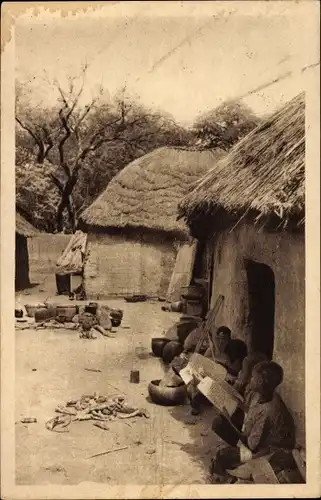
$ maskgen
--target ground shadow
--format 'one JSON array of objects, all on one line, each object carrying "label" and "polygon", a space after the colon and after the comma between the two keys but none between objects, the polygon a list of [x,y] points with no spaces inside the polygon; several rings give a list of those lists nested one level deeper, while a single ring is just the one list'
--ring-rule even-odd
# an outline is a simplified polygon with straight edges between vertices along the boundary
[{"label": "ground shadow", "polygon": [[[209,470],[211,459],[215,454],[217,448],[220,444],[220,440],[211,429],[211,425],[214,417],[214,408],[211,406],[205,406],[200,415],[195,416],[191,414],[191,406],[187,401],[184,405],[167,407],[168,412],[173,418],[181,423],[188,431],[191,443],[182,443],[179,437],[176,441],[170,441],[179,446],[181,450],[188,454],[194,462],[201,466],[204,471],[205,484],[210,484]],[[154,406],[158,406],[148,395],[145,400]]]},{"label": "ground shadow", "polygon": [[15,288],[15,292],[18,293],[18,292],[23,293],[29,292],[27,291],[39,286],[41,284],[38,282],[32,282],[34,283],[30,283],[27,288]]},{"label": "ground shadow", "polygon": [[170,407],[169,410],[170,415],[175,419],[183,423],[184,427],[187,428],[192,442],[187,444],[180,444],[181,450],[191,456],[192,460],[201,465],[204,470],[206,478],[206,482],[210,483],[208,474],[210,465],[211,459],[215,454],[216,449],[219,444],[219,439],[210,428],[214,417],[214,407],[205,407],[202,411],[200,415],[194,417],[191,413],[191,407],[188,403],[182,406]]}]

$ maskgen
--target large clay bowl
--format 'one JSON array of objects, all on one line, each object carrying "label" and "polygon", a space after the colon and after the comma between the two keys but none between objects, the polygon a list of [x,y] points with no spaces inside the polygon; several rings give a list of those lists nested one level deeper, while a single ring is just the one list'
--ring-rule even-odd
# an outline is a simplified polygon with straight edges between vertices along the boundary
[{"label": "large clay bowl", "polygon": [[163,350],[162,357],[163,361],[167,364],[171,363],[174,358],[175,357],[180,355],[183,350],[183,346],[180,342],[174,341],[170,341],[172,342],[167,343]]},{"label": "large clay bowl", "polygon": [[163,337],[159,338],[152,338],[151,345],[152,351],[155,356],[160,358],[162,356],[164,348],[170,341],[170,339]]},{"label": "large clay bowl", "polygon": [[187,392],[185,384],[175,387],[159,386],[161,380],[152,380],[148,386],[148,390],[150,397],[154,403],[164,406],[173,406],[180,405],[184,403],[187,395]]}]

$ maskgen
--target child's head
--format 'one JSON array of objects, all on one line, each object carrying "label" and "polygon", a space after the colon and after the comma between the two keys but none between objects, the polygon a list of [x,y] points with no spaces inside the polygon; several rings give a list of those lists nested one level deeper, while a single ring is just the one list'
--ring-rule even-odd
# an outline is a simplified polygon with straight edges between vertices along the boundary
[{"label": "child's head", "polygon": [[238,375],[237,384],[241,390],[245,387],[249,382],[251,378],[252,372],[255,365],[262,361],[266,361],[267,357],[262,353],[256,352],[252,352],[245,357],[242,364],[242,367]]},{"label": "child's head", "polygon": [[214,337],[214,342],[215,344],[218,348],[219,349],[223,351],[225,349],[229,342],[231,338],[231,331],[228,327],[224,326],[220,326],[217,330]]},{"label": "child's head", "polygon": [[262,361],[257,364],[253,367],[250,383],[250,389],[263,395],[269,394],[273,394],[274,390],[282,383],[283,379],[283,370],[281,366],[276,363],[272,361]]}]

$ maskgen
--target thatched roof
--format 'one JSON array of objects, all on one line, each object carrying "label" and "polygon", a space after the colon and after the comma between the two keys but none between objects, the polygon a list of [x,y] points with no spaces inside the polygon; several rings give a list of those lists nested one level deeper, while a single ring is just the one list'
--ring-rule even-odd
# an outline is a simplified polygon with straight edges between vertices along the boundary
[{"label": "thatched roof", "polygon": [[296,227],[304,224],[305,202],[305,101],[304,94],[300,94],[262,124],[252,131],[234,147],[228,155],[224,158],[199,181],[193,191],[188,194],[181,202],[179,207],[180,215],[192,226],[205,219],[213,221],[214,216],[217,221],[224,216],[237,220],[249,215],[255,222],[267,220],[272,217],[278,220],[277,226],[284,227],[290,222]]},{"label": "thatched roof", "polygon": [[35,227],[31,225],[28,221],[17,212],[16,213],[16,227],[15,232],[22,236],[29,237],[35,236],[40,233],[39,232]]},{"label": "thatched roof", "polygon": [[84,260],[86,249],[87,238],[87,234],[83,233],[83,232],[79,230],[74,234],[72,235],[66,248],[61,256],[58,260],[56,266],[56,274],[63,274],[80,273],[83,269]]},{"label": "thatched roof", "polygon": [[186,237],[188,229],[184,222],[177,220],[178,201],[188,192],[190,186],[208,171],[222,155],[222,151],[195,151],[181,148],[167,147],[162,147],[139,158],[131,163],[112,179],[107,188],[82,215],[81,220],[88,225],[103,228],[133,228],[171,233]]}]

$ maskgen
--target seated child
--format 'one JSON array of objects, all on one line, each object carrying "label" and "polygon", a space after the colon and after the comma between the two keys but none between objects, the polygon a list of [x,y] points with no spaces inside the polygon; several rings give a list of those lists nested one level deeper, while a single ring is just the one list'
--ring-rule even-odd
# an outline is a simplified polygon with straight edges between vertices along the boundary
[{"label": "seated child", "polygon": [[229,441],[234,444],[220,449],[212,462],[211,473],[222,478],[226,477],[226,470],[235,468],[239,465],[252,459],[253,455],[259,453],[267,454],[278,449],[292,449],[295,444],[295,431],[293,419],[281,398],[275,390],[283,380],[283,369],[277,363],[270,361],[262,361],[254,366],[247,395],[246,410],[242,432],[237,429],[230,420]]},{"label": "seated child", "polygon": [[[260,362],[267,360],[265,354],[254,352],[244,358],[241,369],[238,374],[233,386],[245,399],[245,406],[248,402],[249,384],[254,366]],[[228,418],[218,412],[212,423],[212,430],[226,442],[231,445],[236,445],[238,438],[231,431],[231,427]],[[244,420],[244,410],[239,407],[237,408],[230,418],[233,425],[237,427],[238,430],[241,430]]]}]

